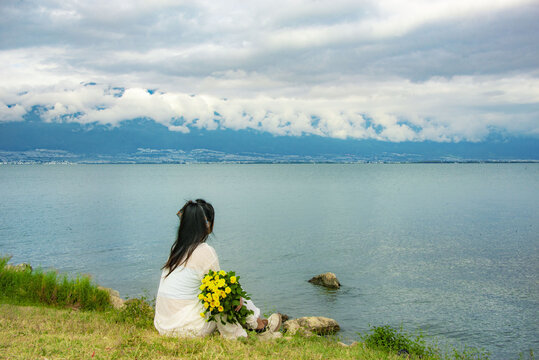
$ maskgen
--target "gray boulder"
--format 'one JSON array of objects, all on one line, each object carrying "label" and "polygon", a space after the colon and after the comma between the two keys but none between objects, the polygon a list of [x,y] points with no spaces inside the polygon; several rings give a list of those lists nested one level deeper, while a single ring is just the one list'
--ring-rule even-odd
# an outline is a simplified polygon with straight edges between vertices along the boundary
[{"label": "gray boulder", "polygon": [[99,289],[108,292],[110,300],[112,305],[115,309],[119,309],[123,307],[125,302],[120,296],[119,292],[116,290],[110,288],[99,286],[98,287]]},{"label": "gray boulder", "polygon": [[289,320],[283,325],[286,333],[292,335],[298,333],[308,336],[315,335],[326,335],[333,334],[340,330],[339,324],[333,319],[325,317],[304,317],[300,318]]},{"label": "gray boulder", "polygon": [[324,286],[330,288],[336,289],[340,288],[341,285],[337,278],[335,274],[330,272],[328,272],[316,276],[310,279],[309,282],[318,285]]},{"label": "gray boulder", "polygon": [[31,272],[33,270],[30,264],[26,263],[22,263],[17,265],[13,265],[7,264],[5,267],[5,269],[15,271],[29,271]]}]

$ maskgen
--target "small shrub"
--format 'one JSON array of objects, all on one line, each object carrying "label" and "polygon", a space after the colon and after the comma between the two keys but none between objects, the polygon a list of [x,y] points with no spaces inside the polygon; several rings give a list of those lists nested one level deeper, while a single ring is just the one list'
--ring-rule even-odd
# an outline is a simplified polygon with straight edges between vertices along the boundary
[{"label": "small shrub", "polygon": [[130,299],[125,302],[124,305],[116,314],[115,321],[131,324],[141,328],[149,328],[153,327],[154,313],[154,309],[147,300],[146,297],[142,296],[143,297]]},{"label": "small shrub", "polygon": [[396,353],[401,352],[401,353],[406,352],[412,355],[423,356],[434,356],[436,352],[430,347],[426,346],[422,334],[416,335],[415,337],[405,332],[401,329],[396,329],[387,325],[385,326],[371,327],[370,332],[365,335],[361,335],[361,338],[368,347],[375,349],[383,350]]},{"label": "small shrub", "polygon": [[473,347],[466,346],[462,349],[451,347],[446,351],[442,351],[437,347],[427,345],[421,333],[414,335],[404,332],[402,328],[396,329],[387,325],[385,326],[371,327],[370,332],[365,335],[360,335],[366,346],[372,349],[381,350],[391,353],[396,353],[400,355],[404,355],[409,354],[421,358],[441,359],[462,360],[489,360],[489,353],[484,350],[480,350]]}]

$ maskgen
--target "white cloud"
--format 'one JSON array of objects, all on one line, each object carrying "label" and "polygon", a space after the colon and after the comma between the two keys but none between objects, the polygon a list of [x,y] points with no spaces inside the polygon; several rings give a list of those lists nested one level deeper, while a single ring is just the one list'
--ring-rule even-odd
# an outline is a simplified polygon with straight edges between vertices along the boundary
[{"label": "white cloud", "polygon": [[[135,87],[126,89],[121,97],[115,96],[109,84],[88,85],[76,83],[67,88],[65,83],[53,89],[49,87],[35,88],[12,99],[18,105],[7,110],[21,115],[21,109],[29,110],[36,104],[46,107],[41,117],[47,121],[74,121],[84,123],[97,123],[115,126],[124,120],[143,117],[150,118],[174,131],[186,132],[193,127],[214,130],[218,128],[237,129],[254,129],[280,135],[294,135],[312,134],[340,138],[372,138],[399,142],[409,140],[457,141],[462,140],[479,141],[493,128],[517,134],[539,133],[538,108],[533,106],[539,102],[539,79],[532,76],[518,76],[513,78],[497,79],[486,77],[460,77],[452,79],[432,79],[423,83],[415,83],[401,79],[368,83],[368,86],[351,85],[342,89],[334,89],[330,95],[324,98],[316,88],[315,95],[307,93],[302,96],[286,97],[257,96],[226,99],[211,94],[195,95],[177,92],[155,92],[151,94],[145,89]],[[511,107],[531,104],[531,110],[511,115]],[[6,115],[2,115],[3,122],[7,120]]]},{"label": "white cloud", "polygon": [[[35,3],[0,3],[5,20],[0,25],[0,63],[0,121],[20,121],[25,112],[37,105],[45,107],[42,117],[47,121],[70,121],[118,125],[121,121],[141,117],[151,118],[174,131],[187,132],[193,127],[261,130],[280,135],[300,136],[310,134],[339,138],[432,141],[481,140],[493,130],[513,134],[539,134],[539,70],[537,62],[539,47],[534,37],[539,6],[535,1],[472,1],[311,1],[180,1],[85,2],[51,0]],[[113,86],[126,89],[121,97],[114,96]],[[159,89],[152,95],[145,89]]]},{"label": "white cloud", "polygon": [[0,122],[17,121],[22,121],[23,117],[26,113],[24,107],[18,104],[6,104],[0,101]]}]

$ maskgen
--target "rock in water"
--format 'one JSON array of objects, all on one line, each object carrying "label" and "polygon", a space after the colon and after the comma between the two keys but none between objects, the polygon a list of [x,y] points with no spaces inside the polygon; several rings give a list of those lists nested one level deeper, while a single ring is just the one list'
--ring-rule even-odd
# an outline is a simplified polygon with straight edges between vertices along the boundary
[{"label": "rock in water", "polygon": [[301,318],[289,320],[284,324],[284,328],[287,333],[292,335],[297,333],[298,331],[303,334],[308,336],[313,334],[322,335],[333,334],[340,330],[339,324],[333,319],[325,317],[303,317]]},{"label": "rock in water", "polygon": [[336,289],[340,288],[340,283],[337,278],[335,274],[330,272],[328,272],[316,276],[310,279],[309,282],[314,284]]}]

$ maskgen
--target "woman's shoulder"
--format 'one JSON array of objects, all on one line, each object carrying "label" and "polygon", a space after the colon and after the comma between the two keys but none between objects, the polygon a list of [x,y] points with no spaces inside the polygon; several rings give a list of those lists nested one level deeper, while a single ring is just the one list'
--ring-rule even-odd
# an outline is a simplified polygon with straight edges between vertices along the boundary
[{"label": "woman's shoulder", "polygon": [[216,253],[214,249],[209,245],[205,243],[201,243],[196,247],[188,261],[186,266],[192,268],[197,269],[203,272],[206,272],[208,267],[211,267],[214,263],[218,262],[218,258]]},{"label": "woman's shoulder", "polygon": [[213,256],[217,257],[217,254],[214,248],[208,244],[204,242],[204,243],[199,244],[194,251],[193,254],[196,253],[199,255]]}]

